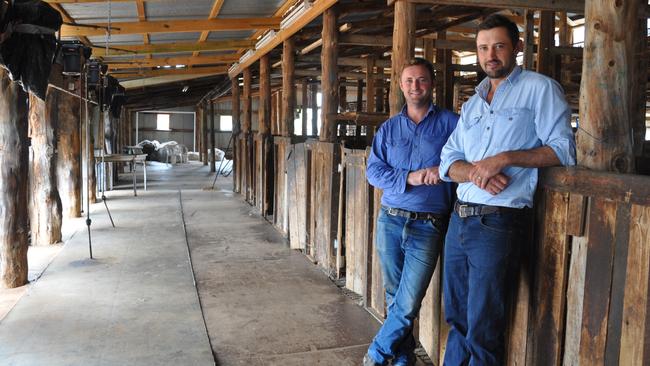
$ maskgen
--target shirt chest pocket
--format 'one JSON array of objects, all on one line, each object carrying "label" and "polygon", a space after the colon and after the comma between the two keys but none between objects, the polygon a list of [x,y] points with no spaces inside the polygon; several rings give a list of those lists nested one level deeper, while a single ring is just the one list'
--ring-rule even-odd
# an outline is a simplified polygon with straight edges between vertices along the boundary
[{"label": "shirt chest pocket", "polygon": [[422,139],[422,145],[421,154],[425,167],[434,166],[439,165],[440,161],[440,154],[443,147],[446,142],[447,138],[444,136],[424,135]]},{"label": "shirt chest pocket", "polygon": [[396,138],[398,139],[391,139],[386,141],[388,164],[394,168],[409,169],[410,143],[408,139]]},{"label": "shirt chest pocket", "polygon": [[494,125],[494,133],[493,140],[496,145],[506,147],[510,150],[524,147],[530,144],[536,137],[534,121],[534,115],[531,110],[524,108],[509,108],[498,111]]}]

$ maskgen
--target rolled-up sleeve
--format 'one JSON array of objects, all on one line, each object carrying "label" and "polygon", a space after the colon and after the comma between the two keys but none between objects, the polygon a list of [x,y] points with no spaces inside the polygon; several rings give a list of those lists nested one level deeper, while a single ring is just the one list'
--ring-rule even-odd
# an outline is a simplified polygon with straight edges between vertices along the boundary
[{"label": "rolled-up sleeve", "polygon": [[466,161],[463,147],[462,138],[464,123],[463,121],[465,113],[461,112],[461,115],[456,127],[443,147],[441,154],[441,162],[439,166],[439,175],[442,180],[449,182],[453,181],[448,174],[450,168],[453,163],[460,160]]},{"label": "rolled-up sleeve", "polygon": [[543,145],[548,146],[554,151],[562,165],[567,166],[571,166],[576,164],[576,147],[574,135],[571,128],[570,121],[570,117],[571,113],[570,108],[565,99],[564,94],[559,84],[550,78],[540,92],[536,107],[535,120],[536,133]]},{"label": "rolled-up sleeve", "polygon": [[387,153],[384,126],[382,126],[377,132],[373,140],[371,151],[368,161],[366,174],[368,181],[372,186],[394,193],[404,193],[406,189],[406,184],[409,171],[405,169],[395,168],[391,167],[387,162]]}]

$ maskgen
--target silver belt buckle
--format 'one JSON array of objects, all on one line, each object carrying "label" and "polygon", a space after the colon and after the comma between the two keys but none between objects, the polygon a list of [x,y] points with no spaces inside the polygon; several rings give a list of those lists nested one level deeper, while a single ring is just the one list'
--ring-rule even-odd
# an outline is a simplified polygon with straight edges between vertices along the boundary
[{"label": "silver belt buckle", "polygon": [[466,211],[469,207],[468,205],[462,204],[458,206],[458,214],[460,218],[464,218],[468,217],[468,215]]},{"label": "silver belt buckle", "polygon": [[389,207],[387,211],[388,215],[392,216],[396,216],[397,214],[395,209],[391,207]]}]

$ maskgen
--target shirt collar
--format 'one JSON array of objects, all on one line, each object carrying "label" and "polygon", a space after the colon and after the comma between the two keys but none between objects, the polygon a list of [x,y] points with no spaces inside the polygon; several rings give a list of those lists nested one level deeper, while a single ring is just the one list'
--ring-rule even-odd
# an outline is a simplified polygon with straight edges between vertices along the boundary
[{"label": "shirt collar", "polygon": [[[429,108],[423,119],[423,121],[433,115],[437,112],[437,108],[432,101],[429,104]],[[404,105],[401,110],[400,115],[408,119],[410,119],[407,113],[407,104],[404,104]]]},{"label": "shirt collar", "polygon": [[[478,94],[484,99],[486,98],[490,87],[489,77],[485,77],[479,84],[475,89],[477,94]],[[515,65],[515,66],[508,76],[505,79],[509,84],[514,85],[520,75],[522,71],[521,67],[519,65]]]}]

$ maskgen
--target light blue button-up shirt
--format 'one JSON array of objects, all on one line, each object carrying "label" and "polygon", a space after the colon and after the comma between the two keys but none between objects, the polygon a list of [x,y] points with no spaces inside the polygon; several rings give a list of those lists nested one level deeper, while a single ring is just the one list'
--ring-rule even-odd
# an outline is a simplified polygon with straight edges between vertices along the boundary
[{"label": "light blue button-up shirt", "polygon": [[[462,160],[469,162],[479,161],[505,151],[527,150],[543,146],[550,146],[556,154],[562,165],[575,165],[575,141],[570,124],[570,109],[559,84],[551,78],[534,72],[523,70],[517,65],[507,78],[499,84],[494,94],[491,104],[487,102],[487,95],[490,87],[489,78],[484,79],[476,89],[476,93],[462,106],[461,115],[458,125],[443,148],[439,170],[442,180],[451,181],[448,175],[449,168],[455,161]],[[510,183],[503,191],[494,196],[470,182],[459,184],[457,191],[458,199],[465,202],[497,206],[521,208],[533,206],[533,197],[538,181],[538,168],[526,168],[511,166],[501,172],[510,177]]]},{"label": "light blue button-up shirt", "polygon": [[386,206],[417,212],[426,212],[444,214],[450,212],[453,199],[453,185],[449,183],[443,183],[436,185],[426,185],[412,186],[407,184],[407,179],[409,172],[440,165],[440,151],[457,124],[458,115],[450,111],[439,108],[431,104],[425,118],[417,124],[408,117],[405,106],[399,114],[392,117],[381,125],[375,135],[367,165],[367,179],[370,184],[383,190],[381,203]]}]

